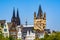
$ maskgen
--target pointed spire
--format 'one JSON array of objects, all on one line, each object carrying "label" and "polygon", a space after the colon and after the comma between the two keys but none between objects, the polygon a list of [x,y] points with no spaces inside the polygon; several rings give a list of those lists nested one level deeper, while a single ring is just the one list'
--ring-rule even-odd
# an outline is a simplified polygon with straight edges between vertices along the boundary
[{"label": "pointed spire", "polygon": [[18,25],[22,24],[20,22],[19,12],[17,7],[17,14],[16,19],[17,17],[17,25]]},{"label": "pointed spire", "polygon": [[13,8],[13,16],[11,17],[15,18],[15,8]]},{"label": "pointed spire", "polygon": [[17,18],[19,18],[19,13],[17,8]]},{"label": "pointed spire", "polygon": [[27,17],[26,19],[26,23],[25,21],[27,27]]},{"label": "pointed spire", "polygon": [[44,18],[46,21],[46,12],[44,12]]},{"label": "pointed spire", "polygon": [[42,9],[40,4],[39,7],[38,13],[42,13]]},{"label": "pointed spire", "polygon": [[36,19],[36,12],[34,12],[34,19]]},{"label": "pointed spire", "polygon": [[39,11],[38,9],[37,19],[43,18],[42,17],[42,12],[41,5],[39,5]]}]

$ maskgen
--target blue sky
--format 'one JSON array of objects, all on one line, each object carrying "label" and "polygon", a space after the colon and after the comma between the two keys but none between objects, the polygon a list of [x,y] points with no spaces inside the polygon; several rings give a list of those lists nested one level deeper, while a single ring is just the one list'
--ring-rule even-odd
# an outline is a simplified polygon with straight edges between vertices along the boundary
[{"label": "blue sky", "polygon": [[27,17],[28,24],[33,24],[34,16],[34,12],[35,10],[37,14],[38,12],[39,5],[41,5],[43,13],[44,12],[46,12],[46,20],[47,18],[46,23],[47,24],[46,28],[48,28],[52,30],[60,31],[60,0],[0,0],[0,20],[4,20],[4,19],[8,21],[6,22],[10,22],[11,20],[11,19],[13,12],[13,7],[15,7],[15,11],[17,11],[17,7],[19,11],[19,15],[21,20],[22,25],[23,23],[24,25]]}]

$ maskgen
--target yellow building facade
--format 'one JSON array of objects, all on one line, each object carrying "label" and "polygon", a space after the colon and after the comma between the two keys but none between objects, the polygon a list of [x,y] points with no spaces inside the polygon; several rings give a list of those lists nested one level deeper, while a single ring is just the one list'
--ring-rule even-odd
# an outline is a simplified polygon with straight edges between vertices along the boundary
[{"label": "yellow building facade", "polygon": [[0,35],[2,32],[2,27],[0,27]]},{"label": "yellow building facade", "polygon": [[1,23],[0,24],[0,34],[2,34],[2,30]]}]

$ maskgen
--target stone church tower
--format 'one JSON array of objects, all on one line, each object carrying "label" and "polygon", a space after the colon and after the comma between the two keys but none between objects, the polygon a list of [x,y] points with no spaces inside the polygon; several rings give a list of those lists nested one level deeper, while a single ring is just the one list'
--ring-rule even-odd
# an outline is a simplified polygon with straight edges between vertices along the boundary
[{"label": "stone church tower", "polygon": [[37,30],[39,31],[37,32],[43,32],[46,26],[46,13],[44,12],[43,14],[41,7],[41,6],[40,4],[37,16],[35,11],[34,14],[34,29]]}]

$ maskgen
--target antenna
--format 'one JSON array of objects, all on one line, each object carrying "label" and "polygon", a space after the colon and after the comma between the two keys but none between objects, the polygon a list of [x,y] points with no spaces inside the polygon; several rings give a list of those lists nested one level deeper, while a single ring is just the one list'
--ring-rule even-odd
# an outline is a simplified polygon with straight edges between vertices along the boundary
[{"label": "antenna", "polygon": [[26,20],[25,24],[27,27],[27,17]]}]

